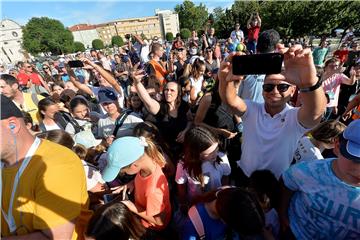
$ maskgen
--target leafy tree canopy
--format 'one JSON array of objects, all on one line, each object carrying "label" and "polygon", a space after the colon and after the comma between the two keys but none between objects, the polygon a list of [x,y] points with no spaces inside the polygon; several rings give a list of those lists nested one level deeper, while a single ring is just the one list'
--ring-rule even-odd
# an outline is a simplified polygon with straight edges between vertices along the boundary
[{"label": "leafy tree canopy", "polygon": [[92,47],[97,50],[104,49],[104,44],[102,40],[100,39],[94,39],[92,42]]},{"label": "leafy tree canopy", "polygon": [[72,33],[64,27],[64,26],[61,22],[57,20],[44,17],[39,18],[35,17],[30,19],[23,29],[23,46],[25,50],[33,54],[36,54],[42,52],[50,52],[56,54],[69,53],[73,51],[73,44],[74,42]]},{"label": "leafy tree canopy", "polygon": [[121,36],[113,36],[111,40],[111,45],[114,46],[116,45],[119,46],[119,47],[124,45],[124,42]]}]

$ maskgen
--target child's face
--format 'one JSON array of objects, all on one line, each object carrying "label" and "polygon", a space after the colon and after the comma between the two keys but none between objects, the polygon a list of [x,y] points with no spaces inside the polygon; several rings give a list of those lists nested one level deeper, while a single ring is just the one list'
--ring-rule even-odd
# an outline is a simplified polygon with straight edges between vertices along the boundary
[{"label": "child's face", "polygon": [[214,143],[207,149],[200,153],[200,157],[201,161],[206,162],[204,161],[209,161],[214,162],[216,160],[218,153],[218,143]]}]

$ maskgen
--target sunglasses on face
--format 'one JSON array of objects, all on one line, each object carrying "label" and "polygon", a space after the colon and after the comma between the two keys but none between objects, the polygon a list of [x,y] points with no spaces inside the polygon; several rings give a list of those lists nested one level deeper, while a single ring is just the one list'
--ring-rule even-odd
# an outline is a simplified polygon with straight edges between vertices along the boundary
[{"label": "sunglasses on face", "polygon": [[292,85],[286,84],[263,84],[263,89],[265,92],[269,92],[274,91],[272,90],[276,87],[279,92],[286,92],[289,88]]},{"label": "sunglasses on face", "polygon": [[48,70],[49,68],[48,67],[44,67],[43,70]]}]

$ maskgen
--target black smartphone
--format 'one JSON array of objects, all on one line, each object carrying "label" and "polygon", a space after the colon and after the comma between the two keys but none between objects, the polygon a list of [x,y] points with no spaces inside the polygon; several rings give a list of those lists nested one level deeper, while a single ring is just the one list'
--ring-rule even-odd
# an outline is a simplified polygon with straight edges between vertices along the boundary
[{"label": "black smartphone", "polygon": [[74,61],[69,61],[68,64],[70,68],[77,68],[84,67],[84,65],[82,61],[78,60],[72,60]]},{"label": "black smartphone", "polygon": [[232,61],[233,75],[242,75],[263,74],[277,74],[281,72],[282,65],[283,61],[283,55],[279,53],[268,53],[264,54],[259,54],[235,56],[233,57]]}]

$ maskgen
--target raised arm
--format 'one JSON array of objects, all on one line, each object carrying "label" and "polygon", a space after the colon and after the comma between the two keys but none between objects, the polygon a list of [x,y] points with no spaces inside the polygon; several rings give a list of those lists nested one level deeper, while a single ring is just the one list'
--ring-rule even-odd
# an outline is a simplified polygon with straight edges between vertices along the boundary
[{"label": "raised arm", "polygon": [[146,108],[151,114],[155,115],[159,112],[160,108],[160,106],[159,102],[158,102],[152,98],[151,97],[141,82],[141,81],[144,76],[143,71],[139,70],[137,70],[138,64],[134,66],[136,70],[133,72],[131,76],[133,80],[133,83],[139,96],[141,100],[144,104]]},{"label": "raised arm", "polygon": [[141,44],[142,45],[144,45],[144,41],[141,39],[142,38],[137,35],[132,35],[135,39],[135,40]]},{"label": "raised arm", "polygon": [[257,26],[261,27],[261,19],[258,12],[257,14],[256,12]]},{"label": "raised arm", "polygon": [[240,116],[241,116],[246,112],[247,108],[246,103],[237,95],[235,86],[234,81],[242,80],[243,78],[244,77],[240,76],[233,75],[232,70],[232,63],[231,65],[232,58],[235,54],[233,53],[231,54],[230,54],[226,60],[221,63],[220,68],[218,75],[219,81],[219,91],[222,101],[231,107],[232,111],[236,114]]},{"label": "raised arm", "polygon": [[121,95],[119,96],[123,96],[123,92],[121,87],[115,79],[112,74],[107,71],[100,66],[94,63],[88,59],[86,58],[84,58],[80,61],[82,61],[86,64],[91,66],[97,71],[98,71],[101,76]]},{"label": "raised arm", "polygon": [[[353,66],[350,71],[350,78],[346,77],[346,75],[343,75],[342,82],[343,84],[350,85],[354,85],[356,83],[357,79],[356,69],[355,71]],[[358,71],[360,71],[359,69]]]},{"label": "raised arm", "polygon": [[287,50],[284,46],[279,46],[280,52],[284,54],[285,77],[288,82],[296,86],[300,89],[302,102],[303,103],[298,113],[298,119],[302,127],[311,128],[319,123],[325,110],[327,101],[324,91],[316,74],[316,70],[310,48],[303,49],[301,45],[295,45]]},{"label": "raised arm", "polygon": [[94,96],[95,96],[93,92],[89,86],[85,84],[83,84],[78,81],[76,76],[72,69],[67,65],[66,66],[66,70],[69,76],[70,81],[74,84],[74,86],[80,90],[81,90],[87,94],[88,94],[93,97]]}]

